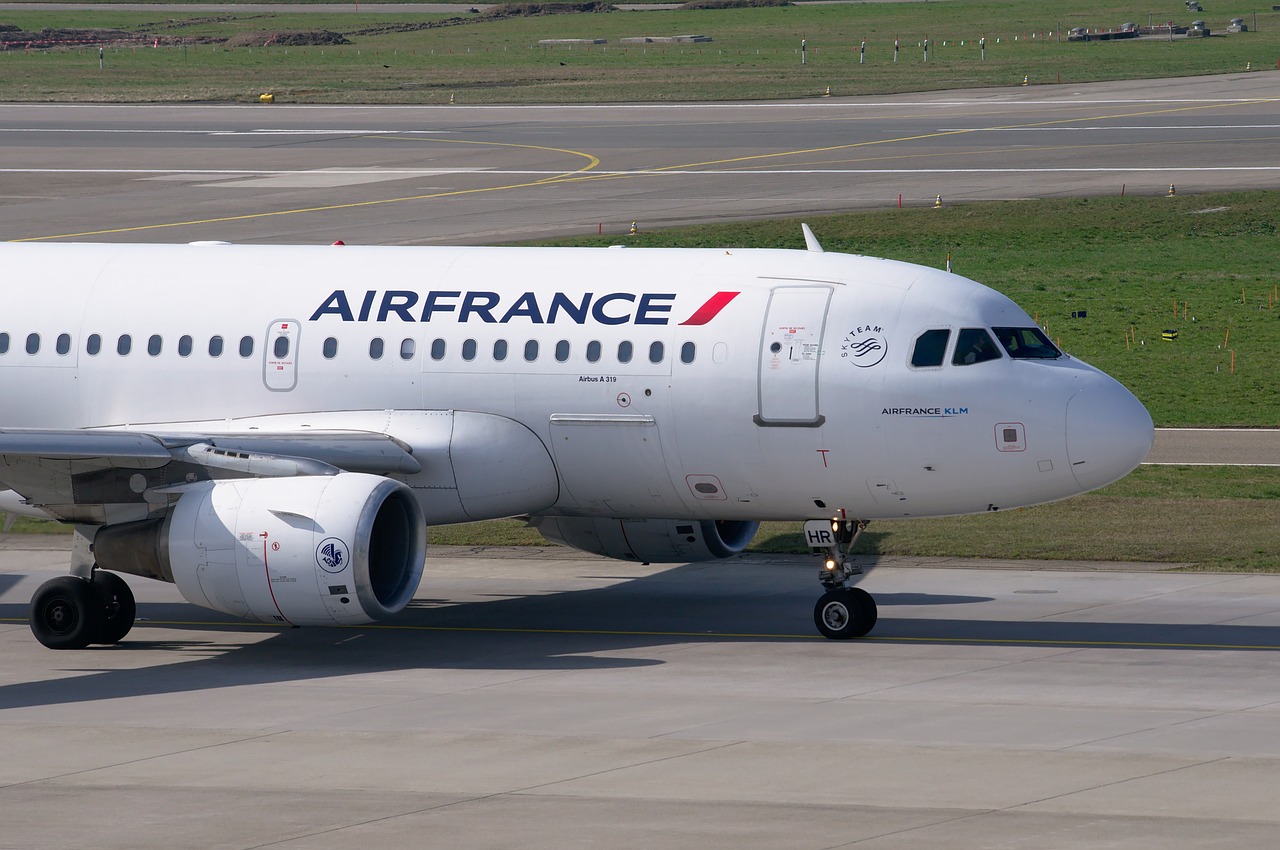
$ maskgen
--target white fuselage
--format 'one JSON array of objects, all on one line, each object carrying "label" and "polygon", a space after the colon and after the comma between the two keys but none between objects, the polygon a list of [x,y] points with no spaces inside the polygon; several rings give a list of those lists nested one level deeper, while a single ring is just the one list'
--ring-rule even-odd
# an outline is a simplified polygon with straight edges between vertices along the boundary
[{"label": "white fuselage", "polygon": [[[1132,470],[1151,446],[1151,420],[1121,385],[1079,360],[997,358],[969,365],[953,362],[961,329],[1035,328],[1030,317],[1006,297],[958,275],[892,261],[828,253],[775,250],[5,245],[0,250],[9,283],[0,320],[1,428],[135,428],[149,431],[370,430],[389,433],[426,454],[416,432],[418,411],[476,411],[512,420],[536,436],[554,463],[557,489],[529,504],[499,499],[492,509],[433,507],[430,457],[422,474],[399,476],[419,493],[431,522],[511,514],[712,519],[890,518],[979,512],[1047,502],[1105,485]],[[941,366],[912,366],[913,351],[923,332],[950,330]],[[492,476],[504,475],[502,459],[523,449],[494,434]]]}]

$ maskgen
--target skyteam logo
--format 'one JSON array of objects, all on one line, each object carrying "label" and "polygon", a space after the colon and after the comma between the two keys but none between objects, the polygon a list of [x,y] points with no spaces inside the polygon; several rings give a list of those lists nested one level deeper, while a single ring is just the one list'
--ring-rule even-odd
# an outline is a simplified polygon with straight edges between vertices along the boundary
[{"label": "skyteam logo", "polygon": [[347,545],[338,538],[332,537],[323,540],[317,548],[316,553],[317,564],[325,571],[331,573],[340,573],[345,569],[350,560],[350,554]]},{"label": "skyteam logo", "polygon": [[881,326],[869,325],[857,327],[848,334],[842,342],[840,356],[847,359],[855,365],[864,368],[874,366],[881,362],[887,353],[888,342]]},{"label": "skyteam logo", "polygon": [[[310,322],[330,316],[342,322],[380,322],[397,321],[411,323],[445,321],[496,324],[526,323],[535,325],[559,323],[614,325],[669,325],[677,293],[590,292],[574,294],[562,293],[501,293],[493,291],[452,291],[370,290],[349,295],[346,290],[334,290],[311,315]],[[740,293],[721,291],[711,296],[679,324],[690,326],[705,325],[713,319]]]}]

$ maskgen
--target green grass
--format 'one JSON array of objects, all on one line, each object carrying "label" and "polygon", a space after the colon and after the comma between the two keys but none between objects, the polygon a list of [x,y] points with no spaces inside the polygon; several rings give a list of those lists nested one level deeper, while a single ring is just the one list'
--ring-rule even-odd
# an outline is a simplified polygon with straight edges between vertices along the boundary
[{"label": "green grass", "polygon": [[[1178,467],[1141,467],[1123,480],[1099,491],[1052,505],[979,516],[873,522],[855,548],[856,554],[987,558],[1158,562],[1202,570],[1280,572],[1280,540],[1275,531],[1280,512],[1280,467]],[[550,546],[537,532],[514,519],[429,528],[429,541],[435,545],[478,546]],[[749,550],[756,553],[807,554],[799,523],[765,522]],[[15,533],[66,533],[68,529],[53,522],[22,519],[14,526]]]},{"label": "green grass", "polygon": [[[1156,562],[1214,571],[1280,571],[1280,540],[1275,531],[1280,512],[1280,467],[1175,467],[1141,467],[1122,481],[1094,493],[1046,506],[978,516],[873,522],[858,542],[855,554],[987,558]],[[430,529],[431,542],[440,545],[544,546],[545,542],[537,532],[512,519]],[[765,522],[748,551],[777,554],[807,554],[799,523]]]},{"label": "green grass", "polygon": [[[873,522],[856,545],[855,554],[986,558],[1157,562],[1215,571],[1280,571],[1280,540],[1275,531],[1280,512],[1280,469],[1261,467],[1154,467],[1141,467],[1122,481],[1094,493],[1046,506],[978,516]],[[529,546],[546,544],[536,532],[513,520],[431,528],[429,537],[434,544]],[[807,554],[799,523],[765,522],[748,551],[777,554]]]},{"label": "green grass", "polygon": [[[981,203],[932,209],[886,210],[806,218],[827,250],[882,256],[939,267],[951,252],[954,270],[1007,294],[1043,324],[1064,349],[1111,374],[1135,391],[1160,426],[1274,426],[1280,423],[1280,238],[1280,192],[1257,191],[1163,198],[1122,197]],[[688,227],[641,234],[626,241],[635,246],[710,247],[804,247],[798,223],[790,219]],[[548,244],[601,245],[619,241],[617,236],[556,240]],[[1179,331],[1175,342],[1162,341],[1165,328]],[[1083,309],[1086,319],[1070,318]]]},{"label": "green grass", "polygon": [[[1016,0],[862,4],[689,11],[620,12],[490,20],[473,14],[460,25],[408,32],[377,32],[389,25],[443,20],[450,16],[426,14],[166,14],[110,11],[2,13],[0,20],[32,31],[47,27],[115,27],[164,41],[161,47],[109,48],[100,71],[96,45],[47,51],[14,49],[0,53],[0,83],[8,100],[172,101],[177,100],[250,100],[269,90],[282,102],[448,102],[583,102],[785,98],[819,96],[829,86],[835,96],[1019,84],[1026,75],[1032,84],[1193,75],[1273,68],[1280,51],[1280,12],[1257,12],[1258,31],[1199,40],[1067,43],[1056,36],[1070,26],[1114,27],[1127,20],[1168,19],[1190,23],[1182,2],[1163,0],[1135,10],[1131,3],[1085,0],[1065,8]],[[195,42],[245,31],[330,30],[346,34],[354,44],[337,47],[224,48]],[[624,47],[621,37],[702,33],[715,39],[709,44]],[[1234,15],[1253,21],[1253,9],[1225,6],[1203,16],[1220,29]],[[543,38],[606,38],[605,46],[539,48]],[[976,39],[984,33],[988,38],[987,60],[980,60]],[[858,62],[858,45],[867,41],[866,64]],[[806,64],[800,65],[800,39],[807,39]],[[903,47],[895,64],[891,45],[897,37]],[[924,63],[921,43],[931,41],[929,63]]]}]

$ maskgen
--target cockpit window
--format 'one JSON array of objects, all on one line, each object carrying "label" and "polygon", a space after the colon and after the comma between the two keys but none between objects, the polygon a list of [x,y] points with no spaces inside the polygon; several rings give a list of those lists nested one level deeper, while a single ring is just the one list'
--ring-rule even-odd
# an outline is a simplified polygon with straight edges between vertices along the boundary
[{"label": "cockpit window", "polygon": [[959,331],[957,338],[957,344],[952,361],[954,365],[968,365],[1001,358],[1000,352],[988,332],[981,328],[966,328]]},{"label": "cockpit window", "polygon": [[943,364],[950,335],[950,329],[932,329],[924,332],[916,340],[911,359],[911,365],[916,368],[929,367],[939,367]]},{"label": "cockpit window", "polygon": [[1061,352],[1038,327],[1023,328],[997,327],[993,329],[997,338],[1010,357],[1017,359],[1055,359],[1062,356]]}]

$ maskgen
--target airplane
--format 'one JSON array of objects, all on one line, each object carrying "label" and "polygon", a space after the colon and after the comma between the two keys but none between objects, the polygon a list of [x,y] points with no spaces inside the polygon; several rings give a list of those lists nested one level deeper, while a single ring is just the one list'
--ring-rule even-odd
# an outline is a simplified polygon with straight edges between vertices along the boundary
[{"label": "airplane", "polygon": [[613,558],[652,563],[711,561],[742,553],[763,520],[803,521],[813,552],[823,555],[814,624],[829,639],[855,638],[871,632],[878,614],[849,552],[868,521],[992,512],[1061,500],[1111,483],[1137,467],[1153,444],[1153,422],[1142,404],[1116,380],[1060,350],[1013,300],[956,273],[885,259],[826,252],[805,224],[806,249],[706,249],[78,244],[3,244],[0,257],[10,282],[0,326],[0,511],[51,518],[74,526],[70,573],[45,582],[32,597],[29,622],[36,639],[53,649],[121,642],[135,623],[135,597],[119,573],[171,582],[194,605],[252,620],[285,625],[357,625],[394,616],[408,604],[424,574],[427,524],[523,517],[550,541]]}]

